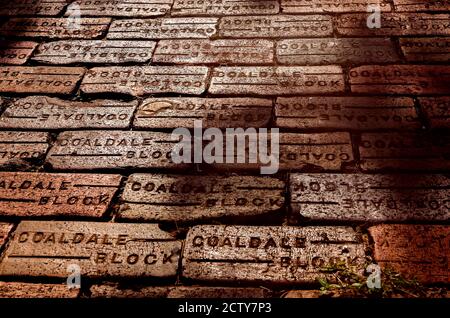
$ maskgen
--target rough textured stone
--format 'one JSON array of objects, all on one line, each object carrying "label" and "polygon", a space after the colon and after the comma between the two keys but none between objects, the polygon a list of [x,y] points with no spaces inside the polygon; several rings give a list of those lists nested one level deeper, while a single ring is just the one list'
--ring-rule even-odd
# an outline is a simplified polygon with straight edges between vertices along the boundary
[{"label": "rough textured stone", "polygon": [[111,131],[93,130],[91,131],[84,131],[64,132],[59,135],[57,140],[47,156],[47,162],[51,164],[55,169],[73,169],[77,170],[86,169],[132,168],[172,168],[185,169],[190,165],[173,163],[170,158],[174,144],[179,142],[171,139],[171,134],[167,133],[142,131]]},{"label": "rough textured stone", "polygon": [[85,69],[80,67],[36,67],[13,66],[9,67],[0,67],[0,93],[29,93],[68,94],[73,92],[84,74]]},{"label": "rough textured stone", "polygon": [[138,102],[124,102],[109,100],[98,100],[90,102],[75,102],[42,96],[30,96],[16,101],[7,108],[0,117],[0,128],[29,129],[57,129],[55,130],[66,129],[99,128],[126,128],[130,125],[132,117],[137,106]]},{"label": "rough textured stone", "polygon": [[450,93],[450,66],[408,65],[390,65],[388,66],[363,66],[351,69],[349,73],[350,79],[350,83],[352,92],[359,93],[392,94],[443,94]]},{"label": "rough textured stone", "polygon": [[450,39],[442,37],[435,37],[433,38],[401,38],[400,41],[401,48],[405,57],[408,61],[419,62],[427,62],[431,61],[440,62],[450,62]]},{"label": "rough textured stone", "polygon": [[447,24],[450,18],[450,14],[436,14],[414,13],[385,13],[381,14],[381,28],[367,28],[367,14],[356,14],[344,14],[336,17],[336,25],[337,31],[340,35],[349,36],[394,36],[417,35],[450,35],[450,29]]},{"label": "rough textured stone", "polygon": [[145,63],[150,61],[156,45],[154,41],[125,41],[91,40],[80,40],[78,41],[58,41],[41,44],[33,56],[33,60],[43,63],[54,64],[87,63],[103,63],[107,64],[134,63]]},{"label": "rough textured stone", "polygon": [[158,93],[173,93],[199,95],[205,91],[208,74],[208,68],[203,66],[185,66],[181,67],[173,66],[145,66],[141,67],[133,66],[128,67],[101,67],[90,69],[84,78],[81,85],[81,90],[85,93],[90,94],[97,93],[118,93],[139,96]]},{"label": "rough textured stone", "polygon": [[284,182],[274,178],[247,176],[210,176],[143,174],[134,174],[129,177],[122,198],[122,203],[119,218],[158,221],[174,221],[178,222],[226,217],[236,220],[240,217],[256,216],[279,211],[284,205],[284,195],[285,187]]},{"label": "rough textured stone", "polygon": [[450,180],[448,176],[442,175],[402,174],[383,175],[349,174],[292,174],[290,178],[290,192],[291,208],[293,212],[293,218],[299,221],[305,218],[316,221],[376,222],[381,221],[425,221],[429,222],[438,221],[445,221],[450,219],[450,212],[447,206],[450,193]]},{"label": "rough textured stone", "polygon": [[157,0],[153,1],[149,0],[113,0],[115,1],[107,0],[77,0],[70,5],[66,14],[66,16],[70,15],[70,12],[79,9],[82,16],[96,16],[119,17],[145,17],[162,16],[169,12],[173,2],[173,0]]},{"label": "rough textured stone", "polygon": [[401,12],[415,12],[426,11],[424,12],[430,11],[435,12],[439,11],[446,12],[450,11],[450,1],[446,0],[429,1],[421,0],[393,0],[394,4],[395,10]]},{"label": "rough textured stone", "polygon": [[78,265],[83,277],[97,278],[110,277],[150,277],[171,278],[175,277],[178,267],[178,261],[182,243],[168,233],[161,230],[157,224],[127,224],[83,222],[66,222],[46,221],[40,222],[22,221],[14,233],[12,241],[8,246],[0,263],[0,276],[38,276],[66,278],[68,265]]},{"label": "rough textured stone", "polygon": [[19,41],[15,42],[9,41],[0,41],[0,64],[21,65],[26,63],[30,57],[32,53],[38,44],[36,42],[26,41]]},{"label": "rough textured stone", "polygon": [[289,39],[278,41],[276,49],[278,62],[282,64],[307,65],[327,64],[366,63],[382,63],[399,61],[392,41],[386,38],[365,38],[361,39],[357,38],[318,38],[316,39]]},{"label": "rough textured stone", "polygon": [[298,66],[292,67],[279,66],[277,67],[222,67],[214,68],[211,81],[209,92],[213,94],[250,95],[276,95],[297,94],[320,93],[340,92],[344,91],[344,80],[341,67],[337,66],[318,66],[310,67],[306,66],[302,67]]},{"label": "rough textured stone", "polygon": [[156,287],[151,286],[147,287],[132,285],[134,286],[122,286],[118,284],[96,284],[90,287],[90,298],[166,298],[169,292],[172,287],[167,286],[161,287],[160,286]]},{"label": "rough textured stone", "polygon": [[240,38],[270,38],[305,37],[320,37],[332,35],[333,30],[331,17],[327,15],[309,15],[303,16],[281,15],[249,16],[227,17],[221,18],[219,25],[219,36],[223,37]]},{"label": "rough textured stone", "polygon": [[0,26],[0,35],[4,36],[25,37],[43,37],[55,39],[64,39],[68,38],[73,39],[92,39],[100,37],[107,30],[111,20],[110,18],[79,18],[79,26],[72,25],[74,19],[64,18],[12,18]]},{"label": "rough textured stone", "polygon": [[390,268],[400,273],[407,278],[416,278],[423,283],[450,283],[449,250],[450,227],[446,225],[379,225],[368,229],[375,242],[374,256],[377,263],[385,269]]},{"label": "rough textured stone", "polygon": [[339,12],[366,12],[369,5],[379,7],[383,11],[391,11],[391,6],[387,1],[383,0],[341,0],[337,1],[331,0],[281,0],[281,11],[284,13],[316,13]]},{"label": "rough textured stone", "polygon": [[210,16],[219,15],[223,15],[227,16],[232,15],[265,14],[275,14],[279,12],[279,4],[277,0],[244,1],[228,0],[209,1],[199,0],[175,0],[171,12],[173,16],[187,16],[206,15]]},{"label": "rough textured stone", "polygon": [[449,153],[450,139],[450,135],[446,134],[424,134],[406,133],[402,134],[386,133],[368,133],[362,134],[359,149],[362,169],[370,171],[383,170],[419,170],[423,171],[440,170],[446,170],[450,169]]},{"label": "rough textured stone", "polygon": [[351,228],[343,227],[299,227],[275,226],[267,227],[221,226],[206,225],[193,227],[188,233],[183,254],[182,266],[184,278],[202,281],[212,281],[216,283],[224,281],[235,282],[262,283],[266,282],[284,284],[315,283],[317,278],[335,279],[333,275],[322,271],[324,267],[343,262],[357,272],[361,272],[361,267],[364,262],[364,249],[359,237]]},{"label": "rough textured stone", "polygon": [[0,298],[68,298],[77,298],[80,293],[79,289],[74,289],[76,288],[69,289],[66,284],[48,284],[34,283],[12,282],[0,282]]},{"label": "rough textured stone", "polygon": [[422,110],[426,117],[428,122],[432,128],[450,128],[450,96],[445,96],[443,97],[423,97],[419,98],[419,102]]},{"label": "rough textured stone", "polygon": [[101,217],[107,210],[114,196],[120,185],[121,175],[79,174],[30,173],[18,172],[0,172],[0,215],[5,216],[39,217],[46,216],[87,217]]},{"label": "rough textured stone", "polygon": [[172,289],[168,294],[168,298],[219,298],[223,299],[250,298],[254,299],[257,298],[265,298],[267,292],[262,288],[247,288],[225,287],[210,287],[191,286],[187,287],[177,287]]},{"label": "rough textured stone", "polygon": [[67,5],[67,0],[19,0],[11,1],[7,0],[0,3],[0,16],[13,16],[28,15],[51,16],[55,16],[61,13]]},{"label": "rough textured stone", "polygon": [[0,225],[0,249],[6,241],[11,230],[13,226],[13,224],[9,223],[5,223],[1,222]]},{"label": "rough textured stone", "polygon": [[40,132],[4,132],[0,132],[0,167],[13,166],[19,166],[31,164],[41,160],[45,155],[49,146],[48,141],[48,133]]},{"label": "rough textured stone", "polygon": [[359,130],[382,129],[417,129],[422,126],[416,112],[413,99],[404,97],[306,97],[277,98],[275,109],[276,125],[283,128],[308,129],[350,129]]},{"label": "rough textured stone", "polygon": [[198,17],[189,19],[183,18],[168,18],[146,19],[116,20],[112,23],[107,36],[110,39],[190,39],[188,38],[206,39],[215,35],[217,31],[217,26],[218,18],[210,17],[202,18]]},{"label": "rough textured stone", "polygon": [[137,128],[169,128],[174,129],[180,127],[194,128],[194,120],[201,120],[203,127],[229,128],[234,127],[266,127],[271,119],[272,109],[272,103],[271,99],[251,98],[151,98],[147,99],[140,105],[136,114],[133,126]]},{"label": "rough textured stone", "polygon": [[212,64],[229,65],[238,64],[242,65],[263,64],[273,64],[274,55],[273,42],[266,40],[239,39],[237,40],[192,40],[165,40],[159,41],[157,48],[153,57],[153,61],[157,63],[184,64]]}]

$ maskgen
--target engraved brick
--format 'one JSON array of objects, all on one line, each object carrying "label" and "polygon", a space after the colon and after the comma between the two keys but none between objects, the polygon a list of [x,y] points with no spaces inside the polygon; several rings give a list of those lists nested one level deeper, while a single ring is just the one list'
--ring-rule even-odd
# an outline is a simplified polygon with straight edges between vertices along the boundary
[{"label": "engraved brick", "polygon": [[160,93],[173,93],[199,95],[205,91],[209,68],[202,66],[185,66],[181,67],[175,66],[145,66],[141,67],[133,66],[129,67],[101,67],[90,69],[86,74],[82,82],[81,87],[82,92],[89,94],[96,93],[116,93],[127,94],[137,96]]},{"label": "engraved brick", "polygon": [[236,40],[192,40],[163,40],[159,42],[152,60],[158,63],[183,64],[214,64],[229,65],[238,64],[242,65],[263,64],[273,64],[274,56],[273,42],[266,40],[246,40],[242,39]]},{"label": "engraved brick", "polygon": [[446,0],[429,1],[423,0],[393,0],[394,4],[395,10],[399,12],[410,12],[431,11],[435,12],[439,11],[446,12],[450,11],[450,1]]},{"label": "engraved brick", "polygon": [[63,216],[101,217],[106,211],[120,185],[121,175],[79,174],[30,173],[22,172],[0,172],[0,215],[29,217],[50,216]]},{"label": "engraved brick", "polygon": [[266,127],[270,122],[272,111],[272,100],[268,99],[254,98],[163,98],[150,98],[145,100],[139,107],[134,120],[133,127],[140,128],[173,128],[183,127],[194,128],[194,120],[201,120],[203,127],[229,128],[234,127]]},{"label": "engraved brick", "polygon": [[42,96],[32,96],[18,100],[8,107],[0,117],[0,128],[17,129],[44,129],[49,130],[95,128],[128,128],[137,105],[137,101],[133,102],[124,102],[109,100],[98,100],[90,102],[75,102]]},{"label": "engraved brick", "polygon": [[175,0],[171,12],[173,16],[188,16],[205,15],[209,16],[220,15],[237,15],[260,14],[275,14],[279,12],[279,5],[278,1],[274,0],[246,1],[224,0],[213,1],[193,0]]},{"label": "engraved brick", "polygon": [[398,58],[394,48],[393,43],[390,39],[380,38],[363,39],[357,38],[324,38],[322,39],[319,38],[315,39],[290,39],[282,40],[277,43],[277,59],[280,64],[315,65],[322,64],[326,65],[331,64],[361,63],[375,63],[396,62]]},{"label": "engraved brick", "polygon": [[277,179],[251,176],[210,176],[143,174],[135,174],[130,176],[124,190],[119,218],[158,221],[187,221],[228,217],[234,220],[240,217],[256,216],[279,211],[284,205],[284,194],[285,186],[283,182]]},{"label": "engraved brick", "polygon": [[450,212],[446,205],[450,192],[450,177],[443,175],[406,174],[377,174],[373,175],[361,174],[290,174],[290,198],[293,220],[300,221],[306,219],[316,221],[365,222],[422,221],[447,221],[450,217]]},{"label": "engraved brick", "polygon": [[0,64],[21,65],[26,63],[30,57],[37,45],[37,43],[28,41],[13,42],[7,41],[0,41]]},{"label": "engraved brick", "polygon": [[15,16],[28,15],[51,16],[55,16],[61,13],[67,4],[67,0],[16,0],[14,1],[2,1],[0,4],[0,16]]},{"label": "engraved brick", "polygon": [[0,298],[44,298],[48,299],[51,298],[76,298],[80,295],[80,290],[75,288],[69,289],[66,284],[48,284],[34,283],[12,282],[0,282]]},{"label": "engraved brick", "polygon": [[8,67],[0,67],[0,93],[26,93],[71,94],[76,88],[78,83],[84,75],[85,69],[80,67],[37,67],[15,66]]},{"label": "engraved brick", "polygon": [[[11,230],[13,226],[13,224],[0,222],[0,249],[6,241]],[[1,292],[0,295],[1,297]]]},{"label": "engraved brick", "polygon": [[221,37],[264,38],[279,38],[302,37],[322,37],[332,35],[333,30],[331,17],[327,15],[310,15],[302,16],[280,15],[266,16],[250,16],[228,17],[221,18],[219,25],[219,34]]},{"label": "engraved brick", "polygon": [[209,91],[212,94],[251,95],[275,95],[298,94],[340,92],[344,91],[344,80],[341,67],[337,66],[294,66],[290,67],[284,66],[276,67],[222,67],[214,68]]},{"label": "engraved brick", "polygon": [[399,134],[379,133],[368,133],[362,134],[359,148],[361,163],[361,168],[364,170],[373,171],[386,169],[389,170],[419,170],[424,171],[449,169],[450,165],[449,161],[450,157],[448,152],[450,148],[450,135],[446,134],[430,134],[408,133]]},{"label": "engraved brick", "polygon": [[66,16],[70,15],[71,11],[77,10],[79,8],[82,16],[96,16],[119,17],[145,17],[162,16],[169,12],[173,2],[173,0],[113,0],[115,1],[107,0],[77,0],[70,5],[66,14]]},{"label": "engraved brick", "polygon": [[210,17],[198,18],[166,18],[146,19],[118,20],[113,21],[107,35],[107,39],[187,39],[192,38],[203,39],[207,39],[215,35],[217,31],[218,18]]},{"label": "engraved brick", "polygon": [[369,5],[379,7],[383,11],[391,11],[391,7],[390,4],[383,0],[341,0],[337,1],[331,0],[281,0],[281,11],[284,13],[317,13],[340,12],[366,12]]},{"label": "engraved brick", "polygon": [[450,128],[450,96],[445,96],[443,97],[423,97],[419,98],[419,102],[422,110],[426,117],[428,122],[432,128]]},{"label": "engraved brick", "polygon": [[45,155],[49,146],[48,141],[48,133],[40,132],[0,132],[0,167],[28,165],[40,161]]},{"label": "engraved brick", "polygon": [[450,14],[436,14],[414,13],[385,13],[381,14],[381,28],[368,28],[367,23],[368,13],[364,14],[343,14],[336,18],[336,22],[337,32],[342,35],[349,36],[394,36],[417,35],[450,35],[450,29],[447,25],[450,18]]},{"label": "engraved brick", "polygon": [[33,56],[33,60],[43,63],[54,64],[87,63],[102,63],[109,64],[132,63],[146,63],[150,61],[156,45],[154,41],[114,41],[96,40],[92,41],[86,40],[78,41],[58,41],[41,44]]},{"label": "engraved brick", "polygon": [[267,290],[260,288],[255,288],[247,287],[249,288],[229,287],[211,287],[189,286],[182,286],[171,289],[167,297],[168,298],[201,298],[206,299],[213,298],[227,299],[246,298],[267,298],[268,294]]},{"label": "engraved brick", "polygon": [[400,43],[403,53],[408,61],[419,62],[450,62],[450,39],[441,37],[439,38],[401,38]]},{"label": "engraved brick", "polygon": [[383,129],[417,129],[421,128],[421,124],[416,112],[413,99],[404,97],[312,97],[306,97],[278,98],[275,105],[276,126],[282,128],[305,129],[349,129],[360,130]]},{"label": "engraved brick", "polygon": [[179,255],[182,242],[177,240],[170,234],[159,229],[158,224],[131,224],[80,222],[33,221],[22,221],[14,232],[12,240],[5,251],[0,264],[0,276],[25,276],[66,278],[68,265],[73,264],[80,266],[82,277],[98,278],[103,277],[129,277],[140,278],[147,277],[174,278],[177,272]]},{"label": "engraved brick", "polygon": [[42,37],[56,39],[65,39],[69,38],[74,39],[90,39],[97,38],[104,34],[112,20],[109,18],[80,18],[79,23],[79,27],[75,28],[70,24],[74,22],[68,18],[12,18],[0,26],[0,35],[4,36],[25,37]]},{"label": "engraved brick", "polygon": [[91,131],[84,131],[64,132],[59,135],[57,140],[47,156],[47,161],[56,169],[97,169],[120,168],[173,168],[186,169],[187,165],[173,163],[170,158],[173,147],[178,141],[171,140],[171,134],[167,133],[142,131],[104,131],[95,130]]},{"label": "engraved brick", "polygon": [[388,66],[363,66],[351,69],[349,72],[351,91],[357,93],[394,94],[443,94],[450,93],[450,66],[424,65],[390,65]]},{"label": "engraved brick", "polygon": [[339,261],[344,263],[357,272],[361,272],[361,266],[364,262],[364,249],[359,237],[351,228],[343,227],[301,227],[273,226],[269,227],[221,226],[206,225],[193,227],[188,233],[183,254],[183,277],[194,280],[220,282],[240,282],[286,284],[315,283],[317,278],[327,278],[331,280],[335,280],[332,274],[322,272],[323,268]]},{"label": "engraved brick", "polygon": [[388,268],[396,271],[408,278],[414,278],[423,283],[450,283],[449,250],[450,227],[447,225],[393,225],[380,225],[369,228],[369,231],[375,242],[374,255],[376,262],[384,269]]}]

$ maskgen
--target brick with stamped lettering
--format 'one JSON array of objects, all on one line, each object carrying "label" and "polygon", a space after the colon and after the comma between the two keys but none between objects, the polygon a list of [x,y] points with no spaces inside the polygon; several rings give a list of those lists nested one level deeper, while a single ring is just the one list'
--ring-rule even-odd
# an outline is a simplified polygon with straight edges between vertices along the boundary
[{"label": "brick with stamped lettering", "polygon": [[426,12],[430,11],[435,12],[441,11],[442,12],[446,12],[450,11],[450,0],[425,1],[427,0],[393,0],[395,9],[398,12]]},{"label": "brick with stamped lettering", "polygon": [[316,39],[287,39],[278,41],[276,49],[278,62],[282,64],[307,65],[359,63],[381,63],[398,61],[398,57],[394,47],[393,43],[390,39],[382,38],[318,38]]},{"label": "brick with stamped lettering", "polygon": [[401,48],[405,57],[408,61],[419,62],[428,62],[432,61],[437,62],[450,62],[450,39],[442,37],[435,37],[433,38],[401,38],[400,41]]},{"label": "brick with stamped lettering", "polygon": [[44,129],[49,130],[94,128],[111,129],[127,128],[130,125],[134,112],[137,107],[138,102],[123,102],[111,100],[99,100],[88,102],[84,102],[66,101],[61,99],[42,96],[30,96],[16,101],[5,110],[0,117],[0,128],[17,129]]},{"label": "brick with stamped lettering", "polygon": [[290,174],[290,205],[292,212],[292,220],[299,222],[306,220],[317,221],[350,222],[403,222],[422,221],[429,222],[446,221],[450,219],[450,212],[446,206],[450,191],[450,176],[433,174],[308,174]]},{"label": "brick with stamped lettering", "polygon": [[93,39],[102,36],[108,28],[111,21],[111,18],[79,18],[74,26],[73,23],[73,19],[69,18],[11,18],[0,26],[0,35],[11,37],[30,37],[58,39]]},{"label": "brick with stamped lettering", "polygon": [[432,128],[450,128],[450,96],[444,96],[442,97],[420,97],[419,101],[422,111],[431,127]]},{"label": "brick with stamped lettering", "polygon": [[413,98],[401,97],[325,97],[309,96],[311,97],[291,97],[285,98],[281,97],[277,99],[275,107],[275,116],[276,126],[282,128],[305,129],[345,129],[360,130],[383,129],[417,129],[421,128],[421,122],[416,112]]},{"label": "brick with stamped lettering", "polygon": [[221,18],[219,25],[219,36],[227,38],[281,38],[304,37],[322,37],[332,35],[333,30],[331,17],[327,15],[307,15],[303,16],[283,15],[266,15],[262,16],[234,16]]},{"label": "brick with stamped lettering", "polygon": [[426,65],[400,65],[378,66],[370,65],[352,68],[349,72],[351,91],[355,93],[392,94],[450,94],[450,66]]},{"label": "brick with stamped lettering", "polygon": [[124,63],[146,63],[150,61],[156,45],[154,41],[122,41],[88,40],[77,40],[73,41],[58,41],[41,44],[32,59],[41,63],[54,64],[89,63],[119,64]]},{"label": "brick with stamped lettering", "polygon": [[344,92],[344,80],[341,66],[278,66],[276,67],[218,67],[213,69],[209,93],[214,94],[249,95],[281,95],[298,94],[319,93]]},{"label": "brick with stamped lettering", "polygon": [[12,229],[14,224],[1,222],[0,225],[0,249],[7,240],[9,233]]},{"label": "brick with stamped lettering", "polygon": [[201,120],[203,127],[229,128],[234,127],[267,127],[271,119],[272,111],[272,102],[270,99],[256,98],[209,98],[177,97],[169,98],[162,97],[145,99],[139,107],[134,120],[133,127],[138,128],[150,129],[157,128],[175,128],[182,127],[193,128],[196,120]]},{"label": "brick with stamped lettering", "polygon": [[404,277],[411,279],[415,278],[420,282],[425,284],[450,283],[449,250],[450,226],[446,225],[412,225],[386,224],[372,227],[369,228],[369,232],[374,241],[374,257],[376,262],[384,269],[390,269],[400,273]]},{"label": "brick with stamped lettering", "polygon": [[67,0],[16,0],[14,1],[0,1],[0,16],[20,16],[24,15],[53,16],[60,14],[67,5]]},{"label": "brick with stamped lettering", "polygon": [[107,35],[107,39],[209,39],[217,33],[217,28],[218,18],[214,17],[193,17],[188,19],[184,18],[167,18],[114,20],[112,23]]},{"label": "brick with stamped lettering", "polygon": [[69,289],[66,284],[48,284],[36,283],[14,282],[0,282],[0,298],[43,298],[47,299],[64,298],[75,298],[79,296],[80,290],[76,288]]},{"label": "brick with stamped lettering", "polygon": [[117,131],[93,130],[91,131],[82,131],[64,132],[60,134],[54,145],[49,152],[47,156],[47,161],[54,168],[59,170],[66,169],[77,170],[127,168],[133,167],[133,169],[146,168],[162,168],[185,169],[191,165],[174,163],[171,159],[172,151],[178,141],[171,138],[171,134],[159,132],[141,131]]},{"label": "brick with stamped lettering", "polygon": [[450,14],[437,14],[415,13],[388,13],[381,14],[381,25],[378,29],[375,24],[373,27],[368,27],[368,14],[344,14],[337,17],[335,21],[337,31],[340,35],[349,36],[396,36],[419,35],[442,35],[446,36],[450,35],[450,29],[447,24],[450,18]]},{"label": "brick with stamped lettering", "polygon": [[239,217],[259,216],[270,213],[275,215],[284,205],[284,193],[285,187],[284,182],[275,178],[270,178],[250,176],[207,176],[144,174],[132,174],[128,180],[122,198],[122,203],[118,218],[123,219],[161,221],[173,221],[178,222],[222,218],[227,217],[236,221]]},{"label": "brick with stamped lettering", "polygon": [[81,92],[88,94],[115,93],[139,96],[161,93],[172,93],[196,95],[202,94],[205,90],[209,71],[207,67],[203,66],[145,66],[141,67],[135,66],[127,67],[99,67],[88,70],[81,84]]},{"label": "brick with stamped lettering", "polygon": [[14,232],[12,239],[4,253],[0,265],[0,275],[16,277],[22,276],[67,278],[67,269],[69,265],[77,265],[82,277],[96,278],[109,277],[119,277],[140,278],[144,277],[175,278],[177,271],[182,242],[174,238],[171,234],[160,229],[157,224],[130,224],[87,222],[41,221],[22,221]]},{"label": "brick with stamped lettering", "polygon": [[340,13],[345,12],[366,12],[369,7],[378,7],[382,12],[391,11],[391,5],[386,0],[341,0],[337,1],[331,0],[281,0],[281,11],[284,13],[323,13],[336,12]]},{"label": "brick with stamped lettering", "polygon": [[25,64],[28,60],[38,44],[39,43],[28,41],[19,41],[15,42],[11,41],[0,41],[0,64],[19,65]]},{"label": "brick with stamped lettering", "polygon": [[114,196],[120,185],[121,179],[121,175],[81,174],[67,174],[45,173],[19,172],[0,172],[0,215],[5,216],[40,217],[44,216],[97,217],[102,217],[107,210]]},{"label": "brick with stamped lettering", "polygon": [[77,0],[68,7],[68,10],[65,15],[68,16],[74,11],[79,10],[82,16],[96,16],[119,17],[146,17],[161,16],[167,14],[172,6],[173,0],[113,0],[115,1],[107,0]]},{"label": "brick with stamped lettering", "polygon": [[184,64],[212,64],[229,65],[237,64],[241,65],[264,64],[272,64],[274,60],[274,55],[273,42],[266,40],[241,39],[235,40],[228,39],[226,40],[198,40],[193,39],[189,40],[163,40],[159,42],[152,60],[157,63]]},{"label": "brick with stamped lettering", "polygon": [[235,15],[262,14],[277,14],[280,8],[278,1],[274,0],[247,1],[225,0],[205,1],[203,0],[175,0],[171,12],[172,16],[196,16],[209,15],[207,16],[222,15],[226,16]]},{"label": "brick with stamped lettering", "polygon": [[81,67],[46,67],[40,66],[36,67],[24,66],[5,66],[0,68],[0,93],[26,93],[71,94],[76,88],[78,83],[84,75],[85,69]]},{"label": "brick with stamped lettering", "polygon": [[191,227],[186,238],[182,261],[182,276],[186,279],[201,281],[228,282],[239,282],[287,284],[316,283],[319,278],[335,281],[333,274],[322,270],[326,267],[341,263],[356,272],[361,272],[364,262],[365,254],[363,245],[359,236],[354,230],[348,227],[334,226],[299,227],[279,226],[240,226],[207,225]]},{"label": "brick with stamped lettering", "polygon": [[450,170],[450,156],[449,152],[450,146],[450,134],[434,133],[363,133],[359,142],[360,164],[362,169],[368,171],[393,170],[416,170],[425,171],[446,170]]},{"label": "brick with stamped lettering", "polygon": [[19,166],[19,167],[24,166],[32,165],[39,162],[44,158],[49,146],[48,139],[49,138],[48,133],[40,132],[15,132],[0,131],[0,167]]}]

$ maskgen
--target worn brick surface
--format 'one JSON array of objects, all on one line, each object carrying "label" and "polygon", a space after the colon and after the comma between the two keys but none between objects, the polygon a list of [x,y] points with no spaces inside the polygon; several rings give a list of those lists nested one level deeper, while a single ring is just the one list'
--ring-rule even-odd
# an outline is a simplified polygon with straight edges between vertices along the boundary
[{"label": "worn brick surface", "polygon": [[50,284],[34,283],[12,282],[0,282],[0,298],[75,298],[79,296],[81,290],[74,288],[70,289],[64,284]]},{"label": "worn brick surface", "polygon": [[380,0],[342,0],[338,1],[330,0],[281,0],[281,11],[284,13],[314,13],[343,12],[366,12],[368,6],[374,6],[379,7],[383,11],[391,11],[391,6],[388,1]]},{"label": "worn brick surface", "polygon": [[51,16],[55,16],[61,13],[67,5],[67,0],[51,0],[53,1],[45,0],[17,0],[15,1],[2,1],[0,4],[0,16],[15,16],[28,15]]},{"label": "worn brick surface", "polygon": [[30,57],[35,48],[36,48],[37,44],[36,42],[26,41],[0,41],[0,64],[21,65],[26,63]]},{"label": "worn brick surface", "polygon": [[113,1],[109,0],[77,0],[70,5],[66,13],[66,16],[70,15],[78,7],[82,16],[95,16],[118,17],[149,17],[165,15],[170,10],[173,0],[157,0],[153,1],[149,0],[117,0]]},{"label": "worn brick surface", "polygon": [[120,184],[121,176],[117,175],[83,174],[28,173],[26,172],[0,172],[0,216],[24,216],[28,217],[57,216],[62,216],[73,217],[77,216],[88,217],[101,217],[107,210]]},{"label": "worn brick surface", "polygon": [[222,15],[228,16],[229,15],[266,14],[275,14],[279,12],[279,2],[276,0],[248,1],[219,0],[217,1],[190,0],[174,0],[174,4],[170,13],[175,16],[190,16],[205,15],[209,16]]},{"label": "worn brick surface", "polygon": [[447,12],[450,10],[450,1],[446,0],[433,1],[417,0],[393,0],[396,12],[397,11],[411,12],[430,11],[434,12],[438,11]]},{"label": "worn brick surface", "polygon": [[13,226],[13,224],[7,223],[2,223],[4,222],[0,223],[0,249],[6,241],[11,230]]},{"label": "worn brick surface", "polygon": [[99,100],[88,102],[75,102],[43,96],[31,96],[17,100],[6,109],[0,117],[0,128],[61,130],[62,129],[103,128],[126,128],[130,125],[133,114],[137,106],[137,102],[123,102],[111,100]]},{"label": "worn brick surface", "polygon": [[48,141],[48,133],[40,132],[12,132],[0,131],[0,143],[1,147],[0,152],[0,167],[4,168],[10,166],[14,167],[17,166],[22,166],[37,163],[43,159],[49,146]]},{"label": "worn brick surface", "polygon": [[181,251],[181,241],[177,240],[167,232],[163,231],[155,224],[123,224],[111,223],[39,221],[22,221],[14,232],[12,241],[8,246],[0,263],[0,276],[38,276],[67,278],[67,265],[74,264],[79,266],[84,277],[102,277],[106,276],[121,277],[149,277],[174,278],[177,272],[179,255]]},{"label": "worn brick surface", "polygon": [[400,41],[401,48],[405,56],[408,61],[426,62],[430,61],[439,62],[446,62],[450,61],[450,39],[445,38],[443,37],[437,38],[401,38]]},{"label": "worn brick surface", "polygon": [[371,227],[369,231],[375,242],[375,251],[374,249],[375,260],[384,268],[394,269],[408,278],[414,278],[423,283],[450,283],[449,252],[448,248],[450,233],[450,227],[446,225],[380,225],[375,227]]},{"label": "worn brick surface", "polygon": [[424,113],[429,123],[432,128],[450,128],[450,96],[445,96],[443,97],[423,97],[419,98],[421,109]]}]

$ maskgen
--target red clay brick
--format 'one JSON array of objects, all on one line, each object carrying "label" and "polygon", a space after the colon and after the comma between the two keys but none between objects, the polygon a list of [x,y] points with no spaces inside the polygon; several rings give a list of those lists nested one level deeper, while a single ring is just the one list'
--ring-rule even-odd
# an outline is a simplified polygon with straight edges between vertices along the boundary
[{"label": "red clay brick", "polygon": [[450,1],[446,0],[429,1],[423,0],[393,0],[394,4],[395,10],[399,12],[415,12],[426,11],[424,12],[430,11],[435,12],[437,11],[446,12],[450,11]]},{"label": "red clay brick", "polygon": [[438,62],[450,62],[450,40],[442,37],[438,38],[436,37],[434,38],[401,38],[400,41],[401,48],[405,57],[408,61],[421,62],[429,62],[433,61]]},{"label": "red clay brick", "polygon": [[80,295],[80,290],[75,288],[69,289],[66,284],[48,284],[34,283],[12,282],[0,282],[0,298],[44,298],[48,299],[57,298],[76,298]]},{"label": "red clay brick", "polygon": [[40,161],[45,155],[49,146],[48,141],[48,133],[40,132],[10,132],[0,131],[0,167],[15,166],[29,165],[39,160]]},{"label": "red clay brick", "polygon": [[171,12],[172,16],[209,16],[222,15],[226,16],[233,15],[264,14],[275,14],[279,12],[279,4],[277,0],[244,1],[223,0],[215,1],[193,0],[175,0]]},{"label": "red clay brick", "polygon": [[80,9],[82,16],[95,16],[118,17],[145,17],[162,16],[169,12],[172,4],[174,0],[160,0],[156,1],[140,0],[117,0],[113,1],[109,0],[77,0],[69,7],[66,16],[70,14],[70,9],[75,7],[77,4]]},{"label": "red clay brick", "polygon": [[381,11],[391,11],[391,6],[386,0],[341,0],[337,1],[331,0],[281,0],[281,11],[284,13],[315,13],[344,12],[366,12],[369,5],[370,6],[376,6],[381,8]]},{"label": "red clay brick", "polygon": [[[0,225],[0,249],[6,241],[11,230],[14,224],[1,222]],[[1,297],[1,292],[0,295]]]},{"label": "red clay brick", "polygon": [[2,1],[0,4],[0,16],[15,16],[28,15],[51,16],[55,16],[61,13],[67,4],[67,0],[54,0],[50,1],[46,0],[17,0],[13,1]]},{"label": "red clay brick", "polygon": [[30,217],[55,216],[64,216],[101,217],[106,211],[120,185],[121,175],[79,174],[30,173],[24,172],[0,172],[0,215]]},{"label": "red clay brick", "polygon": [[419,102],[422,110],[432,128],[450,128],[450,96],[446,96],[444,97],[423,97],[419,98]]},{"label": "red clay brick", "polygon": [[375,244],[374,254],[376,262],[384,269],[388,268],[396,271],[408,278],[416,278],[423,283],[450,283],[449,250],[450,226],[444,225],[393,225],[381,225],[369,228],[369,231],[374,240]]},{"label": "red clay brick", "polygon": [[0,41],[0,64],[21,65],[26,63],[30,57],[32,53],[38,44],[34,42],[28,41],[20,41],[16,42],[4,41]]}]

